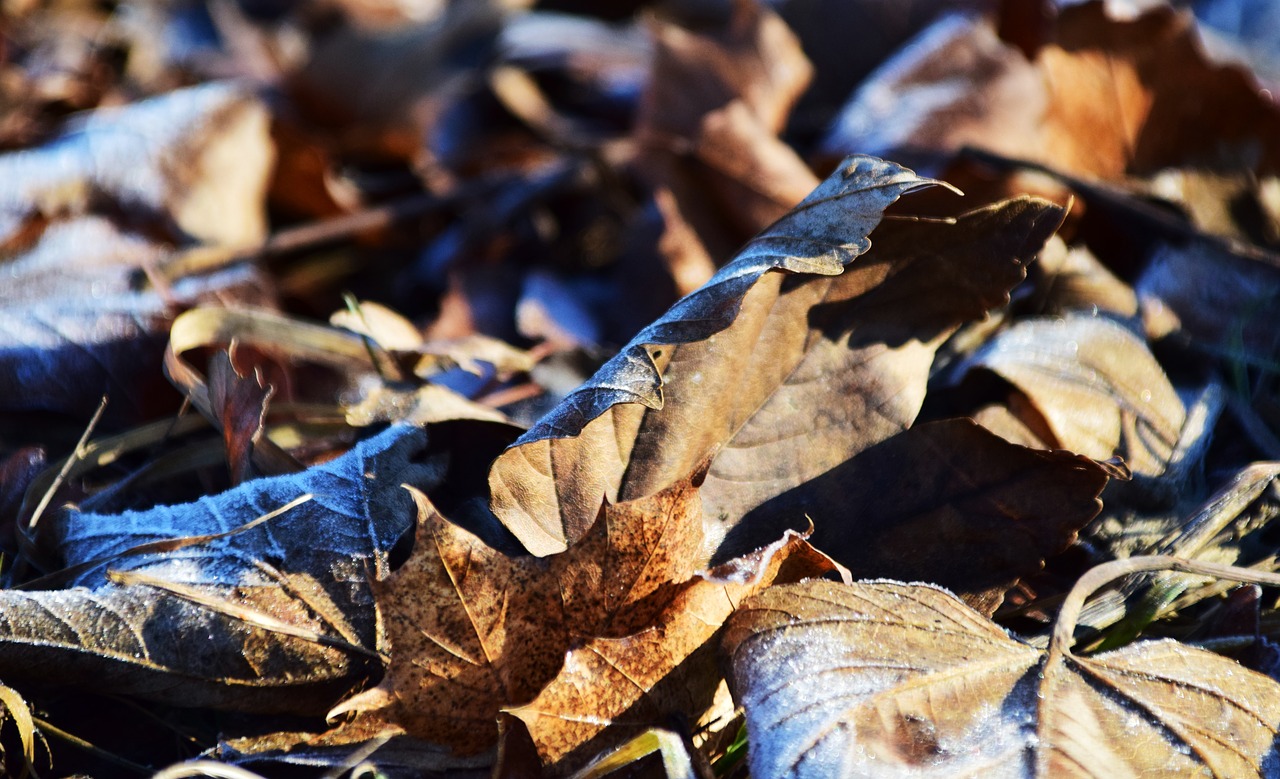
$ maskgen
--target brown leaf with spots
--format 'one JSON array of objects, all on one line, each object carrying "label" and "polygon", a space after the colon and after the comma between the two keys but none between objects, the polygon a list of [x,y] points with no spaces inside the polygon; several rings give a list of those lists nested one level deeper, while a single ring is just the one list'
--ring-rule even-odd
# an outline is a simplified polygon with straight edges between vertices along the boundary
[{"label": "brown leaf with spots", "polygon": [[642,631],[621,638],[595,637],[580,642],[567,653],[563,669],[534,701],[508,711],[524,723],[544,764],[562,773],[650,728],[661,727],[676,719],[692,722],[711,705],[720,680],[712,638],[743,599],[775,583],[790,582],[840,571],[839,565],[807,543],[803,536],[789,532],[778,542],[742,560],[700,574],[683,582],[677,598]]},{"label": "brown leaf with spots", "polygon": [[[507,557],[442,517],[422,494],[414,494],[420,510],[416,549],[407,563],[374,590],[384,619],[392,664],[381,684],[342,703],[332,714],[357,711],[424,739],[450,746],[461,754],[476,754],[497,742],[499,709],[527,704],[557,674],[574,640],[630,641],[653,625],[688,618],[688,590],[698,582],[695,573],[702,537],[697,490],[699,474],[649,498],[616,505],[605,504],[591,533],[569,552],[549,559]],[[649,639],[659,652],[685,656],[711,634],[703,635],[692,648],[676,642],[694,641],[687,634],[661,633]],[[608,683],[597,679],[590,695],[607,696]],[[707,617],[722,622],[727,613]]]},{"label": "brown leaf with spots", "polygon": [[412,491],[419,513],[414,553],[406,564],[373,589],[382,614],[392,663],[380,685],[343,701],[329,716],[356,711],[401,727],[408,733],[451,747],[460,754],[477,754],[492,745],[497,739],[496,715],[502,707],[531,699],[560,666],[568,641],[557,584],[546,560],[508,557],[487,547],[477,538],[442,517],[421,492]]}]

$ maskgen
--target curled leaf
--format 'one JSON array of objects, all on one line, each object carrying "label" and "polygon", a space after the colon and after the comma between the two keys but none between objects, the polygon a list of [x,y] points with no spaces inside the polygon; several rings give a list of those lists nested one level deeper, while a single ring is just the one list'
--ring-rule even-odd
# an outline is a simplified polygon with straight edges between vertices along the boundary
[{"label": "curled leaf", "polygon": [[[540,555],[560,551],[583,535],[594,519],[601,496],[615,502],[624,494],[620,489],[645,413],[630,403],[656,410],[664,406],[662,373],[681,360],[677,350],[662,347],[704,341],[730,327],[746,311],[745,329],[758,330],[767,318],[771,301],[778,297],[782,279],[773,270],[830,276],[839,274],[848,263],[871,248],[867,237],[885,209],[904,192],[933,183],[899,166],[872,158],[851,157],[798,207],[752,241],[735,260],[718,271],[708,283],[674,305],[667,314],[640,332],[629,344],[498,459],[489,475],[493,510],[530,551]],[[689,461],[671,463],[687,475],[715,442],[712,436],[699,436],[701,448]],[[725,390],[726,375],[705,377]],[[697,399],[680,397],[681,405]]]}]

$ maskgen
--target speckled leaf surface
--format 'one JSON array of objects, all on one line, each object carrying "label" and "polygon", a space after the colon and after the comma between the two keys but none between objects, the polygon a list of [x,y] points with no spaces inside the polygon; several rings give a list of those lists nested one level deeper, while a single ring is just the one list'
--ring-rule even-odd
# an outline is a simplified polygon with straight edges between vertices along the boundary
[{"label": "speckled leaf surface", "polygon": [[876,250],[867,237],[886,207],[906,191],[931,183],[899,167],[873,158],[851,157],[798,207],[755,238],[737,258],[652,325],[504,453],[489,472],[493,510],[533,553],[552,553],[581,538],[593,520],[600,494],[611,500],[634,500],[666,487],[714,450],[720,450],[702,492],[713,523],[731,524],[759,503],[836,465],[860,449],[908,426],[919,409],[934,349],[951,328],[999,303],[1024,274],[1023,266],[1057,226],[1062,209],[1027,197],[971,213],[955,224],[896,222],[878,233]]},{"label": "speckled leaf surface", "polygon": [[[362,671],[376,648],[376,619],[370,581],[386,573],[387,552],[412,524],[413,503],[401,483],[425,484],[431,475],[409,459],[424,446],[424,435],[414,428],[393,427],[339,458],[294,475],[260,479],[193,503],[106,516],[65,511],[43,529],[55,540],[70,578],[63,590],[0,591],[0,674],[6,678],[79,685],[103,691],[123,691],[179,704],[274,710],[322,711],[341,686]],[[311,497],[274,516],[255,521],[307,495]]]},{"label": "speckled leaf surface", "polygon": [[750,600],[730,619],[721,645],[731,667],[730,685],[747,714],[752,775],[773,777],[934,776],[1058,777],[1173,776],[1250,776],[1274,770],[1280,761],[1273,742],[1280,720],[1280,685],[1221,656],[1171,641],[1146,641],[1092,657],[1038,650],[1011,637],[948,592],[931,585],[866,580],[849,586],[816,581],[772,588]]}]

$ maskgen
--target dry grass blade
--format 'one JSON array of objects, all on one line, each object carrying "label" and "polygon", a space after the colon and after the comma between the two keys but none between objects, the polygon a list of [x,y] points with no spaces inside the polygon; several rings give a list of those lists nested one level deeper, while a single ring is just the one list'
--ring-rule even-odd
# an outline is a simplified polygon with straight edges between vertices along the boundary
[{"label": "dry grass blade", "polygon": [[8,716],[12,717],[17,728],[22,751],[22,766],[18,774],[18,779],[24,779],[29,774],[34,774],[35,742],[35,725],[30,707],[25,699],[18,693],[6,685],[0,684],[0,703],[4,708]]}]

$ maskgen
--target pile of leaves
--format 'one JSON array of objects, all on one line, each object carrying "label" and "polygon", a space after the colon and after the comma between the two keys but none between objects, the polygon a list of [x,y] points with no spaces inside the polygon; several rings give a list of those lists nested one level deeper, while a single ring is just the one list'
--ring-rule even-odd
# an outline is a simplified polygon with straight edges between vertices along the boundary
[{"label": "pile of leaves", "polygon": [[1267,2],[1209,0],[1178,9],[1158,3],[866,3],[831,0],[587,3],[519,0],[125,3],[14,1],[0,24],[0,741],[7,775],[684,776],[1276,774],[1280,769],[1280,524],[1280,17]]}]

